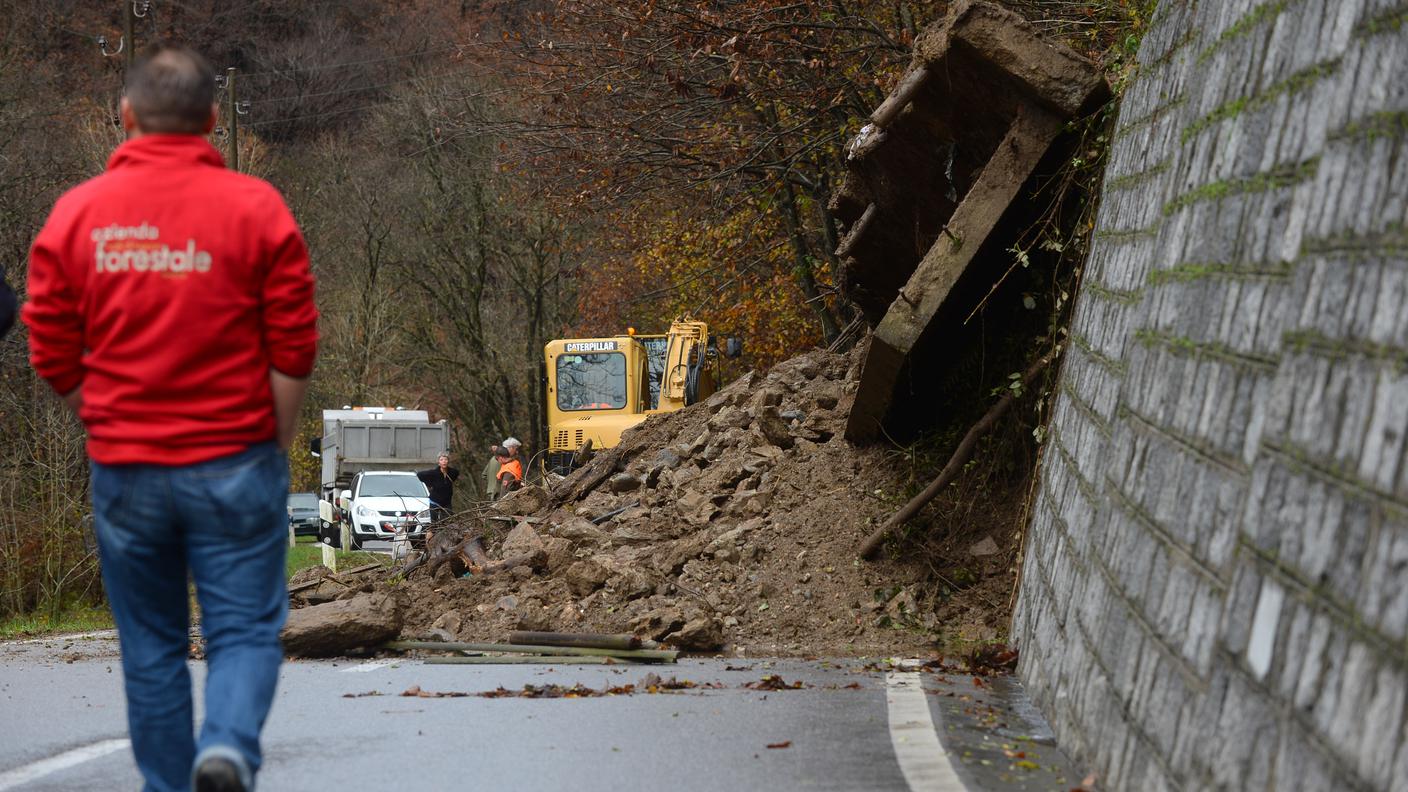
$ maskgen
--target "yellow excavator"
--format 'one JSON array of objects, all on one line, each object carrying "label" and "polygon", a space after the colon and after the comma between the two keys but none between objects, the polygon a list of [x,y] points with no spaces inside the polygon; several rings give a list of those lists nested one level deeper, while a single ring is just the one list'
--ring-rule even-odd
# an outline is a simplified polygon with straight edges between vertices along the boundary
[{"label": "yellow excavator", "polygon": [[674,411],[709,397],[721,386],[720,358],[736,358],[743,352],[741,339],[734,337],[722,339],[710,334],[708,324],[685,317],[674,321],[666,334],[639,335],[629,328],[625,336],[555,340],[545,345],[543,381],[548,443],[545,465],[550,472],[565,475],[580,461],[578,452],[585,446],[595,451],[617,446],[624,431],[642,422],[648,415]]}]

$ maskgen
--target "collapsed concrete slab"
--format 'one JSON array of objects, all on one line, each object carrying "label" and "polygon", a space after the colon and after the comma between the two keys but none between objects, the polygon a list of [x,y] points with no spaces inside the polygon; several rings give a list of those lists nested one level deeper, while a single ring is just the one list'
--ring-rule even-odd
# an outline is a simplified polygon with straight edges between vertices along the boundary
[{"label": "collapsed concrete slab", "polygon": [[944,19],[925,30],[916,41],[913,60],[905,76],[848,147],[848,174],[830,207],[845,231],[837,252],[842,262],[841,287],[875,328],[845,436],[854,443],[875,439],[884,427],[903,370],[922,341],[943,337],[974,305],[960,304],[963,285],[980,279],[992,284],[1003,271],[998,265],[982,266],[1006,247],[989,238],[1068,121],[1097,107],[1109,90],[1095,66],[1066,47],[1046,41],[1020,16],[983,0],[959,0]]}]

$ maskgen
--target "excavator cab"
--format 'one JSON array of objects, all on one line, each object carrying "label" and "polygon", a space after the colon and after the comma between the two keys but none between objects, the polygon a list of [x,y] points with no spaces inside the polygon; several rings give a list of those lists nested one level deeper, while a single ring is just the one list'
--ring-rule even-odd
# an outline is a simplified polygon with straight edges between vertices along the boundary
[{"label": "excavator cab", "polygon": [[[631,330],[627,335],[607,338],[556,340],[545,345],[544,398],[549,445],[545,462],[549,471],[564,475],[572,469],[574,455],[588,440],[595,451],[619,445],[621,433],[644,420],[647,415],[677,410],[711,396],[721,384],[719,340],[709,334],[707,324],[685,318],[674,321],[667,334],[637,335]],[[741,341],[727,338],[724,353],[741,353]]]},{"label": "excavator cab", "polygon": [[640,422],[649,402],[649,384],[646,349],[640,341],[629,335],[607,338],[559,340],[549,342],[545,347],[545,403],[549,446],[545,462],[549,470],[561,474],[572,469],[572,455],[588,440],[595,449],[612,447],[618,443],[622,432]]}]

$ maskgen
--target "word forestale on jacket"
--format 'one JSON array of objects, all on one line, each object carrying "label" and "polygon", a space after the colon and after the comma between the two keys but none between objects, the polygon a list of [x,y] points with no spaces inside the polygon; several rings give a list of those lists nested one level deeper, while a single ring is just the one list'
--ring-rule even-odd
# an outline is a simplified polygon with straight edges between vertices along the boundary
[{"label": "word forestale on jacket", "polygon": [[95,258],[96,270],[100,273],[138,272],[201,273],[208,272],[213,264],[210,252],[198,250],[194,239],[188,239],[184,247],[174,249],[159,241],[159,229],[145,222],[138,226],[121,226],[115,225],[92,229],[91,238],[96,243]]}]

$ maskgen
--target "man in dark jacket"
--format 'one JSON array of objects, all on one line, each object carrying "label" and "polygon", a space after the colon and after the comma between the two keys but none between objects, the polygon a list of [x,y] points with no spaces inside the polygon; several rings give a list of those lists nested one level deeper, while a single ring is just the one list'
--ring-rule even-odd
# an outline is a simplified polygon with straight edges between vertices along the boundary
[{"label": "man in dark jacket", "polygon": [[449,465],[449,455],[445,451],[438,456],[438,467],[417,472],[417,477],[427,485],[433,512],[436,520],[441,519],[451,513],[454,483],[459,478],[459,471]]}]

